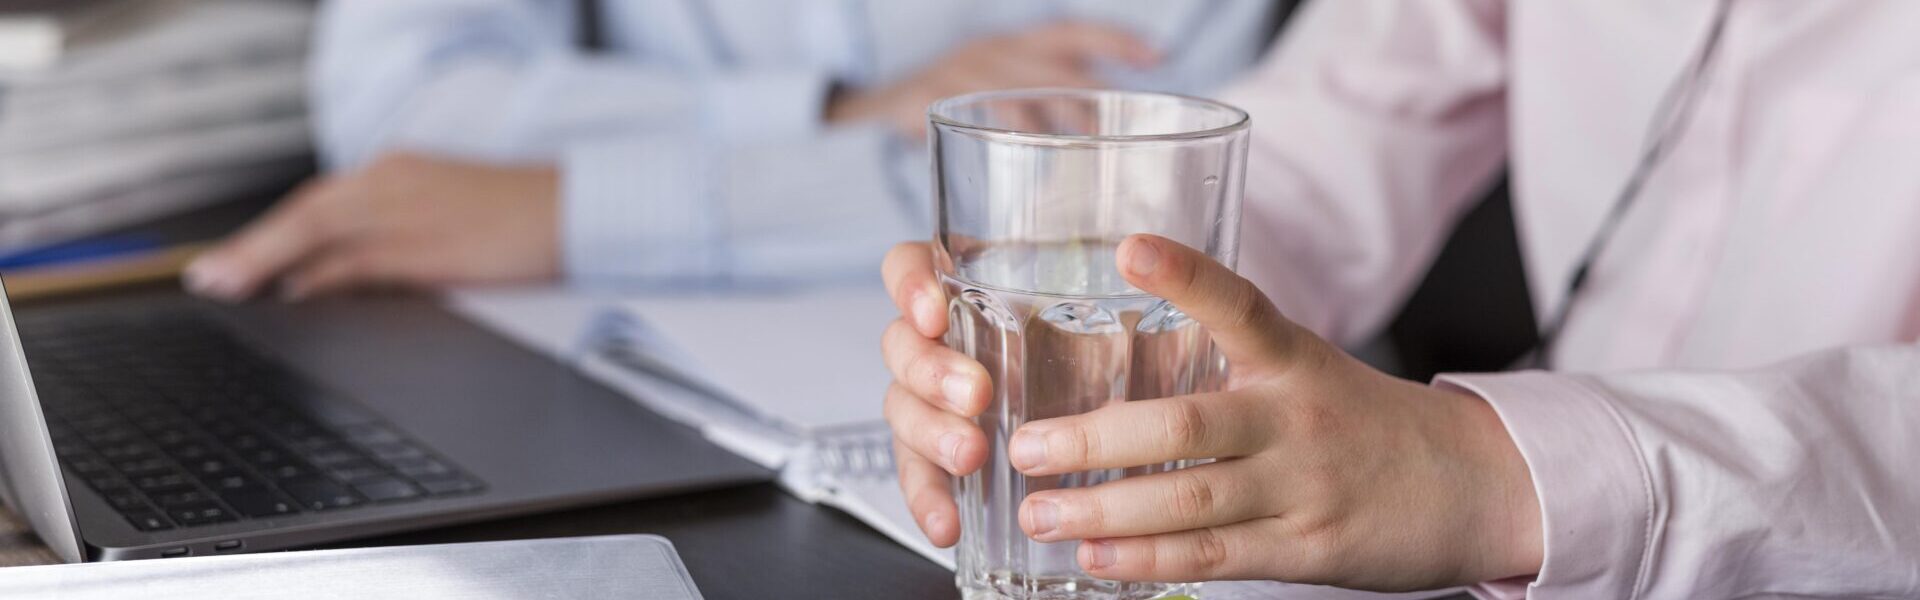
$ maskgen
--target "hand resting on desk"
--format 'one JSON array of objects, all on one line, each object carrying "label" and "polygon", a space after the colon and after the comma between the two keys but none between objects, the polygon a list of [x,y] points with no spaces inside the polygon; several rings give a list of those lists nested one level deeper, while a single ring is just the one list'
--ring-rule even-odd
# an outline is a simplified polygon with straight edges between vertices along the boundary
[{"label": "hand resting on desk", "polygon": [[238,301],[256,294],[277,280],[283,297],[294,300],[351,286],[386,285],[409,287],[550,279],[558,273],[557,214],[557,173],[550,167],[500,167],[400,153],[387,155],[357,172],[322,177],[305,184],[266,215],[188,266],[183,277],[190,291],[216,299]]},{"label": "hand resting on desk", "polygon": [[[1491,406],[1474,396],[1412,383],[1377,372],[1283,317],[1254,285],[1200,253],[1163,238],[1137,234],[1119,246],[1117,263],[1130,284],[1171,302],[1208,329],[1232,365],[1227,392],[1119,403],[1082,415],[1030,422],[1014,433],[1007,454],[1022,473],[1042,475],[1162,463],[1179,459],[1221,459],[1184,470],[1124,479],[1089,488],[1049,490],[1030,494],[1020,507],[1020,526],[1037,541],[1081,540],[1078,562],[1090,574],[1109,579],[1171,581],[1270,579],[1380,590],[1428,589],[1535,573],[1542,562],[1541,516],[1526,465]],[[883,268],[889,291],[906,317],[893,323],[882,343],[895,380],[884,403],[894,433],[903,492],[924,533],[942,547],[957,542],[960,524],[946,477],[979,470],[987,455],[985,435],[967,419],[988,409],[990,383],[982,366],[938,341],[947,326],[945,304],[925,243],[897,246]]]}]

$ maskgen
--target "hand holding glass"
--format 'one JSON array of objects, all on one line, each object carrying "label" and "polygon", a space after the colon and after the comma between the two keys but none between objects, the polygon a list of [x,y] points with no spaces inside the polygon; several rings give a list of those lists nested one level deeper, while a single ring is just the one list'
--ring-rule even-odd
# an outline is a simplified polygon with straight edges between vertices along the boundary
[{"label": "hand holding glass", "polygon": [[1171,95],[1089,90],[1033,90],[973,94],[938,102],[932,109],[938,227],[933,259],[949,302],[946,344],[984,365],[993,384],[989,408],[975,419],[990,443],[986,466],[958,480],[956,487],[961,527],[957,580],[967,598],[1151,598],[1188,592],[1188,585],[1104,581],[1086,575],[1076,564],[1075,543],[1030,540],[1020,525],[1019,504],[1032,491],[1086,486],[1180,467],[1177,463],[1030,477],[1016,470],[1006,453],[1011,433],[1028,421],[1085,413],[1114,403],[1219,390],[1225,384],[1225,364],[1202,329],[1170,304],[1130,286],[1116,269],[1115,249],[1128,234],[1151,233],[1188,245],[1229,267],[1234,263],[1248,121],[1245,112],[1213,102]]}]

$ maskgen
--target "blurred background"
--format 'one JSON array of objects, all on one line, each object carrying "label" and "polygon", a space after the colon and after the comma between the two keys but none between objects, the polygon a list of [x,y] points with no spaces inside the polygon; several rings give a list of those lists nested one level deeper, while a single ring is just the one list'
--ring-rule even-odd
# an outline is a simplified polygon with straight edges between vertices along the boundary
[{"label": "blurred background", "polygon": [[[251,219],[316,170],[312,128],[307,116],[307,66],[317,5],[305,0],[0,0],[0,269],[17,301],[122,283],[172,285],[184,258]],[[1528,347],[1534,335],[1504,184],[1496,183],[1478,207],[1465,217],[1428,276],[1378,342],[1354,350],[1370,361],[1409,378],[1426,379],[1436,372],[1502,369]],[[72,266],[96,259],[178,248],[143,268],[102,280]],[[1285,33],[1284,22],[1296,3],[1279,2],[1268,41]]]},{"label": "blurred background", "polygon": [[0,257],[15,257],[2,265],[17,266],[23,253],[117,228],[275,191],[313,171],[306,114],[304,66],[313,11],[312,3],[289,0],[8,0],[0,3]]}]

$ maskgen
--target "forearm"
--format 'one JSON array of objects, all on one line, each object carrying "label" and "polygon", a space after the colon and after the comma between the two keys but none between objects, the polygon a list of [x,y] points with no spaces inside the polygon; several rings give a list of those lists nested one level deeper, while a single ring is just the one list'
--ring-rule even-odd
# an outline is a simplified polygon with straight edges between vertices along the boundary
[{"label": "forearm", "polygon": [[924,190],[914,183],[925,158],[876,126],[844,128],[793,142],[723,145],[684,138],[650,136],[580,142],[565,153],[563,194],[564,268],[574,282],[601,285],[743,286],[804,284],[866,276],[888,247],[902,240],[926,238],[929,221]]},{"label": "forearm", "polygon": [[826,74],[807,68],[733,69],[703,72],[680,69],[645,55],[587,55],[574,48],[567,14],[523,2],[502,0],[426,0],[404,3],[349,1],[330,6],[319,37],[313,99],[323,149],[331,165],[360,165],[384,150],[402,148],[489,162],[557,162],[573,140],[655,134],[720,144],[808,136],[819,129],[828,83]]},{"label": "forearm", "polygon": [[1770,594],[1821,597],[1913,597],[1920,589],[1920,485],[1911,480],[1911,461],[1920,451],[1920,347],[1885,346],[1827,351],[1750,372],[1575,375],[1532,373],[1441,377],[1440,384],[1476,392],[1495,406],[1528,464],[1543,511],[1545,562],[1530,589],[1532,598],[1639,597],[1737,597]]}]

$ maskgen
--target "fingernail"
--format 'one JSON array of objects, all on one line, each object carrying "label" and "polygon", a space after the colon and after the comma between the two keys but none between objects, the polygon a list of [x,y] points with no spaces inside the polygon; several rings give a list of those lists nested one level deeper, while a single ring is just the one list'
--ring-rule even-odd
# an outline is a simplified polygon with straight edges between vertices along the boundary
[{"label": "fingernail", "polygon": [[941,436],[938,441],[939,451],[945,464],[949,470],[958,470],[958,454],[960,447],[964,440],[964,436],[956,432],[950,432]]},{"label": "fingernail", "polygon": [[1092,570],[1104,569],[1116,563],[1116,551],[1110,543],[1102,541],[1090,541],[1082,543],[1087,549],[1088,568]]},{"label": "fingernail", "polygon": [[210,278],[212,267],[208,266],[208,259],[202,258],[192,261],[182,272],[182,282],[189,291],[198,292],[205,288]]},{"label": "fingernail", "polygon": [[1017,431],[1010,441],[1008,451],[1009,457],[1016,468],[1022,471],[1028,471],[1043,466],[1046,461],[1046,450],[1045,443],[1040,434],[1023,431]]},{"label": "fingernail", "polygon": [[1152,243],[1143,241],[1134,241],[1127,266],[1131,272],[1138,276],[1150,276],[1157,270],[1162,258],[1160,251]]},{"label": "fingernail", "polygon": [[217,298],[229,298],[234,295],[236,286],[231,271],[215,259],[201,258],[190,264],[182,273],[183,283],[188,290],[199,295]]},{"label": "fingernail", "polygon": [[913,302],[913,308],[916,320],[923,329],[927,330],[935,327],[940,317],[940,306],[936,299],[938,294],[931,292],[923,291],[917,295]]},{"label": "fingernail", "polygon": [[958,373],[945,376],[942,381],[942,391],[948,404],[957,411],[965,411],[974,395],[974,384],[970,377]]},{"label": "fingernail", "polygon": [[1038,537],[1051,533],[1058,528],[1059,521],[1058,508],[1053,502],[1042,500],[1037,500],[1030,505],[1028,512],[1033,536]]},{"label": "fingernail", "polygon": [[924,527],[928,534],[931,535],[940,529],[945,520],[942,514],[938,512],[930,512],[923,518]]}]

